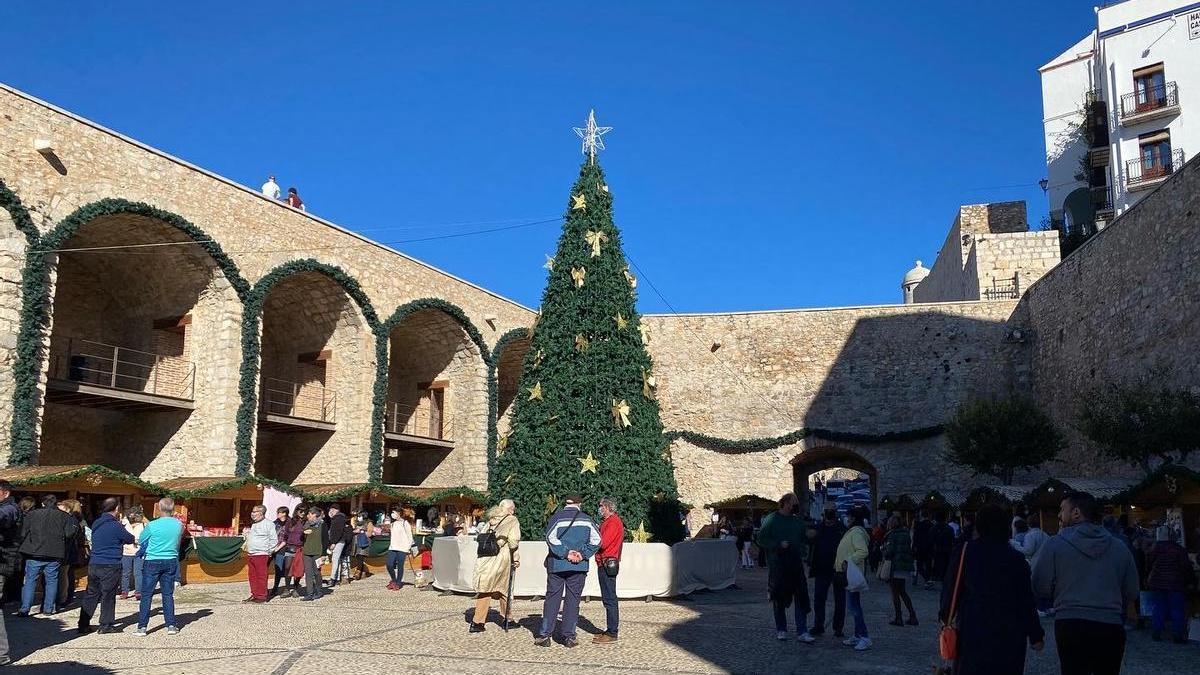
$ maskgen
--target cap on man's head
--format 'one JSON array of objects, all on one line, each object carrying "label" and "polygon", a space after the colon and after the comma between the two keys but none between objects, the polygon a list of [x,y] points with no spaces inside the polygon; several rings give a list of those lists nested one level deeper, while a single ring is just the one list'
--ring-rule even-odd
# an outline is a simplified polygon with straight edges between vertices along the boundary
[{"label": "cap on man's head", "polygon": [[582,499],[580,495],[576,494],[570,494],[564,497],[564,504],[569,504],[578,505],[582,503]]}]

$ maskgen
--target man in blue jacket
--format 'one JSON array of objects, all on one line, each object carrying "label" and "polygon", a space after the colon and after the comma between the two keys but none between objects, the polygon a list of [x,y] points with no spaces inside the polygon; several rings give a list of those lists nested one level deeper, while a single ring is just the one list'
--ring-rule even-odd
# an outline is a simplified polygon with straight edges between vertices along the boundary
[{"label": "man in blue jacket", "polygon": [[98,604],[100,608],[99,633],[120,632],[115,625],[115,604],[120,582],[124,544],[134,544],[134,537],[120,521],[119,500],[111,497],[104,500],[101,507],[101,513],[92,524],[92,550],[88,568],[88,585],[82,601],[77,632],[84,634],[91,632],[90,622]]},{"label": "man in blue jacket", "polygon": [[561,606],[562,618],[559,633],[564,645],[570,648],[577,647],[576,632],[580,602],[588,568],[588,561],[598,550],[601,540],[599,531],[592,519],[581,510],[581,497],[572,494],[564,499],[564,506],[550,517],[546,532],[546,540],[550,551],[546,560],[548,577],[541,630],[535,638],[535,646],[549,647]]}]

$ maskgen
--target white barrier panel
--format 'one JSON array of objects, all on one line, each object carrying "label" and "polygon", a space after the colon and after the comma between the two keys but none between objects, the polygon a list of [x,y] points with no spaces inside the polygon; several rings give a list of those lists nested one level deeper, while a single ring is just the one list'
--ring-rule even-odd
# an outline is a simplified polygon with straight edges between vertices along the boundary
[{"label": "white barrier panel", "polygon": [[[666,597],[688,593],[704,588],[715,590],[726,588],[735,582],[737,560],[732,542],[717,540],[699,540],[677,544],[673,547],[658,543],[624,543],[616,591],[620,598]],[[439,589],[474,594],[474,572],[477,545],[475,537],[463,537],[439,537],[434,540],[432,549],[434,586]],[[522,541],[519,548],[521,564],[514,579],[514,595],[518,597],[539,596],[545,594],[547,575],[544,563],[549,548],[544,541]],[[584,590],[585,596],[600,597],[595,559],[589,561],[589,571]]]}]

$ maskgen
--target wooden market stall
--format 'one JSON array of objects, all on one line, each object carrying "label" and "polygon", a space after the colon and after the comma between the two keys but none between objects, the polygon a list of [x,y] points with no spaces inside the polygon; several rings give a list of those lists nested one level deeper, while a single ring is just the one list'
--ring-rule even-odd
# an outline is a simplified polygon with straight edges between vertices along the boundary
[{"label": "wooden market stall", "polygon": [[961,507],[963,515],[975,515],[984,505],[991,505],[998,506],[1012,516],[1026,516],[1029,510],[1025,501],[1026,497],[1033,490],[1033,486],[1025,485],[1018,486],[1008,485],[984,485],[971,490],[967,495]]},{"label": "wooden market stall", "polygon": [[1130,522],[1146,528],[1164,523],[1175,531],[1179,542],[1193,555],[1200,554],[1200,473],[1185,467],[1174,465],[1167,465],[1158,469],[1139,482],[1112,496],[1112,503],[1128,509]]},{"label": "wooden market stall", "polygon": [[1048,534],[1056,534],[1060,528],[1058,516],[1062,499],[1069,493],[1078,491],[1090,494],[1106,506],[1106,510],[1119,516],[1120,509],[1112,499],[1128,487],[1129,481],[1125,479],[1105,479],[1066,477],[1061,479],[1057,478],[1049,478],[1031,490],[1024,499],[1030,513],[1039,513],[1043,530]]},{"label": "wooden market stall", "polygon": [[82,503],[85,516],[89,521],[95,518],[104,499],[113,496],[121,500],[123,509],[127,510],[133,506],[139,506],[146,500],[152,501],[164,492],[160,487],[128,474],[100,465],[62,465],[58,466],[24,466],[0,468],[0,478],[10,481],[14,487],[14,499],[18,500],[25,495],[31,495],[40,502],[41,497],[49,492],[61,499],[77,499]]},{"label": "wooden market stall", "polygon": [[907,494],[894,495],[885,495],[879,500],[878,508],[882,519],[890,518],[891,515],[898,515],[905,527],[912,527],[916,517],[916,513],[919,508],[919,503]]},{"label": "wooden market stall", "polygon": [[[727,519],[734,532],[743,520],[748,518],[753,523],[757,523],[766,515],[778,509],[778,501],[769,499],[757,495],[748,494],[704,505],[706,509],[711,509],[721,517]],[[711,529],[709,522],[702,530]],[[698,533],[694,538],[705,538]]]}]

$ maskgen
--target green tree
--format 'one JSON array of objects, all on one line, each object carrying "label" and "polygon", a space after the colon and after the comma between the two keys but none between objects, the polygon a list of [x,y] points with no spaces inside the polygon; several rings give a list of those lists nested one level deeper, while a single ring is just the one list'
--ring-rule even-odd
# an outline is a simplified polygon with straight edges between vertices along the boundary
[{"label": "green tree", "polygon": [[1000,478],[1005,485],[1011,484],[1015,469],[1031,468],[1052,460],[1065,445],[1065,440],[1048,416],[1028,399],[1017,397],[977,400],[963,405],[945,428],[949,444],[949,457],[954,463],[971,468],[977,473],[989,474]]},{"label": "green tree", "polygon": [[514,500],[523,525],[536,533],[566,494],[582,494],[586,508],[594,512],[602,496],[615,496],[628,531],[643,525],[655,541],[674,542],[682,538],[677,488],[653,388],[653,364],[645,347],[640,318],[635,309],[634,279],[622,251],[620,234],[612,220],[612,199],[599,164],[585,160],[569,197],[565,221],[542,300],[541,309],[524,363],[509,436],[500,442],[491,472],[491,492]]},{"label": "green tree", "polygon": [[1192,452],[1200,450],[1200,399],[1188,390],[1172,388],[1164,383],[1169,381],[1168,373],[1160,370],[1155,371],[1129,385],[1111,383],[1095,387],[1085,392],[1080,399],[1077,426],[1081,433],[1096,445],[1103,455],[1141,468],[1148,473],[1152,468],[1152,460],[1157,459],[1167,463],[1181,462]]}]

